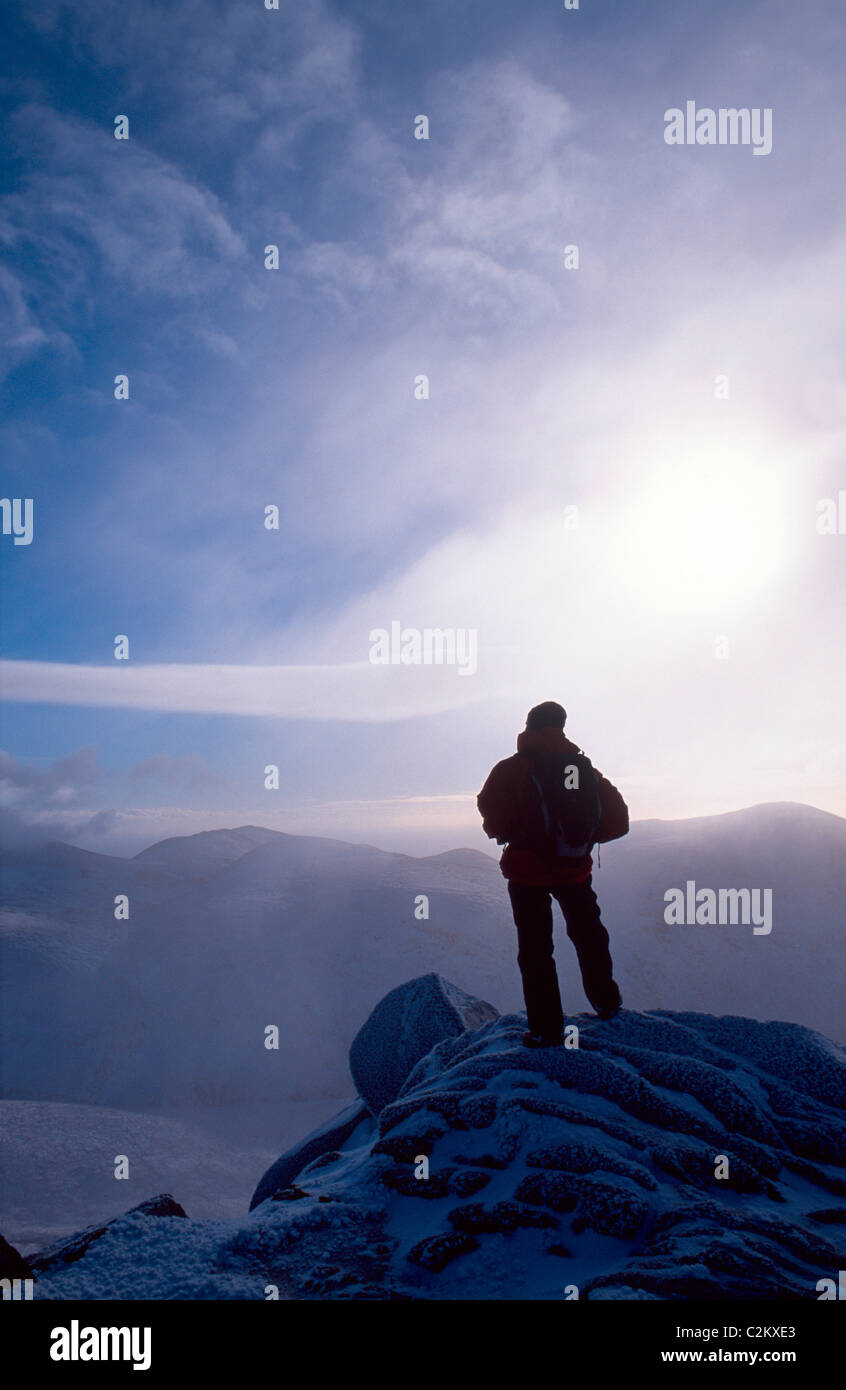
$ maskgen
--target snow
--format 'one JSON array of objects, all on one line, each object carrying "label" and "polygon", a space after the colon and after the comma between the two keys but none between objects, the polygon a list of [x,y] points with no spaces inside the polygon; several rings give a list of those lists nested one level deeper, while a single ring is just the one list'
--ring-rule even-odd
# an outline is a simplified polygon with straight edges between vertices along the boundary
[{"label": "snow", "polygon": [[362,1100],[356,1100],[328,1121],[322,1124],[278,1158],[262,1177],[251,1199],[250,1209],[293,1181],[299,1172],[328,1153],[338,1150],[357,1132],[372,1129],[370,1112]]},{"label": "snow", "polygon": [[[35,1250],[92,1222],[112,1219],[156,1192],[177,1190],[178,1199],[192,1217],[234,1216],[245,1210],[258,1171],[277,1155],[264,1145],[230,1142],[183,1121],[100,1107],[12,1100],[0,1102],[3,1235],[18,1249]],[[130,1159],[127,1179],[115,1179],[115,1156],[121,1153]]]},{"label": "snow", "polygon": [[[808,1029],[685,1013],[624,1011],[610,1023],[579,1015],[579,1047],[528,1051],[519,1044],[525,1019],[511,1014],[438,1043],[414,1068],[400,1094],[369,1128],[355,1130],[342,1150],[312,1162],[291,1183],[239,1219],[212,1222],[130,1214],[116,1221],[74,1264],[49,1269],[36,1285],[36,1298],[266,1298],[270,1287],[282,1298],[561,1299],[574,1284],[581,1299],[817,1298],[817,1280],[834,1276],[846,1257],[846,1154],[846,1051]],[[428,1155],[430,1178],[414,1177],[421,1155]],[[790,1079],[784,1077],[786,1051],[798,1054]],[[728,1158],[728,1176],[715,1176],[715,1158]],[[808,1160],[811,1139],[822,1150]]]}]

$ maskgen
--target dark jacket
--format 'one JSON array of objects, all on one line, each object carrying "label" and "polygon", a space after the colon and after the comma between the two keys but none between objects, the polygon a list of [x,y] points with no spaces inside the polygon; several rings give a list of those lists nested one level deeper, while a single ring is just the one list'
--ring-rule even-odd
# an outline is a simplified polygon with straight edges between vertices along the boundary
[{"label": "dark jacket", "polygon": [[[520,732],[517,741],[517,753],[495,765],[477,798],[477,805],[483,820],[483,828],[487,836],[506,846],[500,861],[500,868],[506,878],[515,882],[550,887],[589,881],[592,869],[591,854],[565,861],[547,859],[535,850],[520,847],[519,843],[533,823],[536,792],[532,780],[532,763],[525,753],[578,755],[582,751],[566,737],[562,729],[548,727]],[[626,830],[628,822],[625,806],[616,788],[594,768],[600,782],[600,800],[614,800],[615,807],[622,807]]]}]

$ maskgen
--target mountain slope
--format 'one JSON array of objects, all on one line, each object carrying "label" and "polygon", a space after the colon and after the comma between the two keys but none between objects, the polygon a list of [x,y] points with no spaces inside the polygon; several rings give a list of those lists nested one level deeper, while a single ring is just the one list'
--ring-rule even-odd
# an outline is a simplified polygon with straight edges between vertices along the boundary
[{"label": "mountain slope", "polygon": [[[635,824],[627,838],[605,848],[594,882],[611,935],[616,977],[621,981],[626,1004],[638,1009],[658,1007],[736,1013],[761,1019],[790,1019],[846,1043],[846,956],[843,933],[846,892],[846,819],[793,803],[764,805],[718,816],[673,822],[649,821]],[[664,893],[670,888],[684,889],[690,879],[700,888],[759,888],[772,890],[772,932],[755,936],[750,925],[668,925],[664,920]]]},{"label": "mountain slope", "polygon": [[[0,1102],[2,1227],[5,1236],[16,1246],[30,1249],[64,1236],[94,1220],[109,1220],[154,1192],[170,1186],[178,1187],[189,1210],[196,1216],[233,1216],[244,1209],[250,1194],[252,1169],[276,1156],[267,1149],[236,1139],[228,1142],[184,1121],[100,1107],[9,1100]],[[125,1154],[130,1162],[126,1179],[115,1179],[115,1156]]]},{"label": "mountain slope", "polygon": [[[481,853],[419,859],[346,843],[246,829],[157,845],[128,861],[55,846],[4,863],[0,1013],[9,1044],[3,1054],[3,1089],[6,1096],[140,1109],[278,1103],[325,1098],[329,1111],[352,1090],[345,1057],[359,1020],[389,988],[409,975],[436,968],[481,995],[497,989],[512,970],[513,944],[501,882],[495,865]],[[122,893],[130,899],[129,921],[114,919],[114,897]],[[423,893],[429,900],[429,919],[415,916],[415,900]],[[267,1027],[280,1029],[279,1050],[264,1047]],[[512,978],[511,1001],[519,1002],[519,982]],[[184,874],[175,868],[184,849]]]},{"label": "mountain slope", "polygon": [[[410,976],[436,970],[472,993],[514,1010],[522,1004],[514,933],[505,884],[493,859],[470,850],[419,859],[338,841],[292,836],[249,826],[161,842],[131,859],[117,859],[56,844],[3,861],[4,910],[0,919],[0,1009],[7,1038],[2,1077],[6,1096],[140,1109],[325,1101],[327,1113],[351,1095],[346,1051],[360,1020],[387,991]],[[842,904],[846,897],[846,821],[804,806],[768,806],[693,821],[635,823],[629,838],[606,847],[594,877],[627,1007],[725,1011],[804,1023],[845,1041],[846,952],[842,949]],[[704,887],[771,888],[774,930],[756,936],[749,926],[677,926],[664,923],[664,893],[691,880]],[[567,1012],[584,1007],[576,963],[556,909],[559,970]],[[130,897],[130,921],[113,918],[116,894]],[[265,1049],[265,1029],[279,1027],[280,1049]],[[419,894],[428,898],[428,918],[414,914]]]}]

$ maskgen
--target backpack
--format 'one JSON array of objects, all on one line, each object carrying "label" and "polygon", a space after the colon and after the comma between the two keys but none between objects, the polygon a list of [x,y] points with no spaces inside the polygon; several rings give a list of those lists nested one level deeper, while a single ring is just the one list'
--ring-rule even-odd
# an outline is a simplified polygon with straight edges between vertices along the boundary
[{"label": "backpack", "polygon": [[597,774],[599,783],[599,794],[601,810],[599,831],[596,837],[598,845],[623,837],[629,830],[629,817],[628,808],[619,790],[600,774]]},{"label": "backpack", "polygon": [[602,815],[599,777],[586,755],[578,753],[562,754],[526,755],[530,761],[533,798],[530,821],[521,840],[521,847],[532,849],[547,859],[582,858],[588,854],[600,837],[600,823]]}]

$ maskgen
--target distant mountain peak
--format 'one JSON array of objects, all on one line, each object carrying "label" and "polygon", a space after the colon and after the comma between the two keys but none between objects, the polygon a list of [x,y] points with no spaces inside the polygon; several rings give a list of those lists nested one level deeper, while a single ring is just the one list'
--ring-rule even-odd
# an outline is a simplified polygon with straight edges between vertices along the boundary
[{"label": "distant mountain peak", "polygon": [[275,839],[291,838],[280,832],[261,827],[249,825],[230,829],[226,828],[203,830],[189,835],[168,837],[142,850],[133,857],[136,861],[159,867],[177,868],[187,873],[208,873],[225,867],[252,850]]}]

